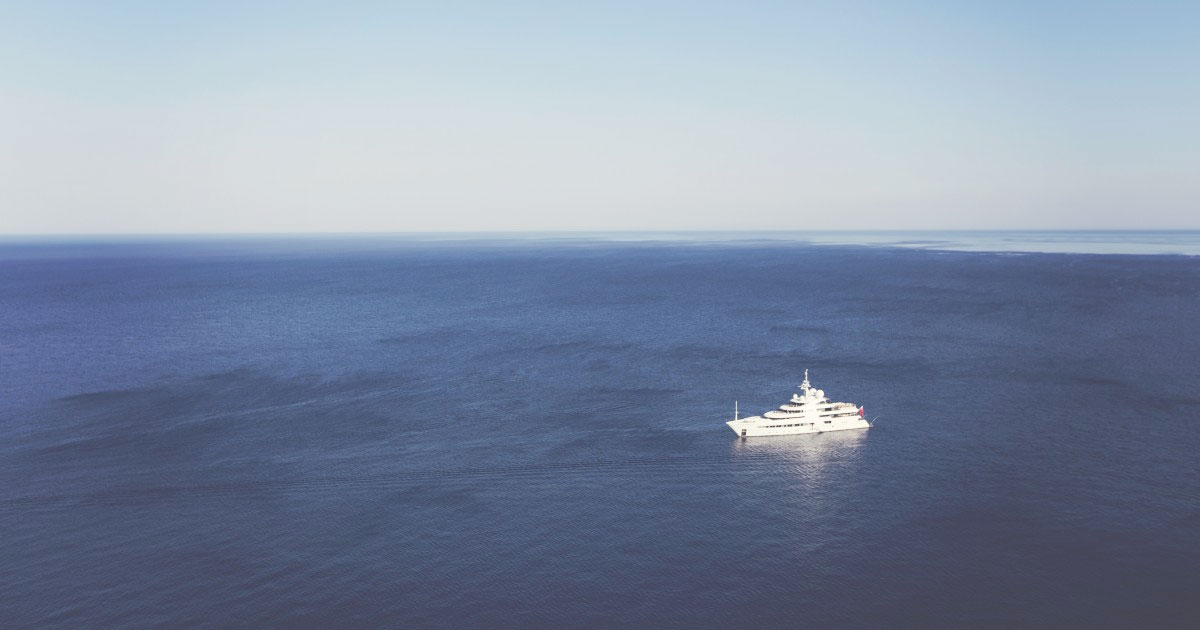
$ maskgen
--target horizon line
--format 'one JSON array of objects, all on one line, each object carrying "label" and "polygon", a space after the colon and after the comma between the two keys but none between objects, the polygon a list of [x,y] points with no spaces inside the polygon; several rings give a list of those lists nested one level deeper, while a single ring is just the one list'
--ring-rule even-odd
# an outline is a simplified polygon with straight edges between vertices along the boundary
[{"label": "horizon line", "polygon": [[751,229],[652,229],[512,230],[420,230],[388,231],[293,231],[193,232],[0,232],[0,239],[13,238],[55,238],[122,237],[311,237],[328,236],[365,237],[455,235],[460,236],[583,235],[630,234],[693,234],[702,235],[725,234],[764,234],[775,233],[783,235],[845,233],[1139,233],[1200,232],[1200,227],[1180,228],[835,228],[821,229],[775,228]]}]

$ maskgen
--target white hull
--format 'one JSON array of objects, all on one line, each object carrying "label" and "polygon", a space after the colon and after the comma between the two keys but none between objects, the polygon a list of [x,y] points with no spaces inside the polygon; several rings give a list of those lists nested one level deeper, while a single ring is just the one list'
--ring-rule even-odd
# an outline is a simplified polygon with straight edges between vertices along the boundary
[{"label": "white hull", "polygon": [[757,437],[805,434],[857,429],[867,429],[871,426],[867,421],[859,417],[851,418],[837,418],[826,424],[823,420],[785,421],[765,423],[761,417],[730,421],[726,423],[737,435],[745,437]]}]

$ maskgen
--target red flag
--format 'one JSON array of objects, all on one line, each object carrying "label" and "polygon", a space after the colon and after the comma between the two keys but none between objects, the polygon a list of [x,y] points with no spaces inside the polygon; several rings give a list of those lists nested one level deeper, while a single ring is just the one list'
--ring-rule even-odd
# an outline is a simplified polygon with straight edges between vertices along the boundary
[{"label": "red flag", "polygon": [[864,413],[865,407],[860,407],[859,411],[860,417],[865,417]]}]

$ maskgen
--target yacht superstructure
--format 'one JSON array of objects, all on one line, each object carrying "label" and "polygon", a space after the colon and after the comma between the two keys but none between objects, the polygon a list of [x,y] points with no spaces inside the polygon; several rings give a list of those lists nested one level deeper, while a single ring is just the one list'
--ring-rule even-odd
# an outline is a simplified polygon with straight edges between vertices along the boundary
[{"label": "yacht superstructure", "polygon": [[780,407],[757,416],[738,419],[735,402],[735,418],[726,423],[738,436],[749,437],[799,434],[855,429],[868,429],[871,425],[865,418],[864,409],[848,402],[832,402],[826,397],[824,391],[811,387],[808,376],[808,370],[805,370],[804,381],[799,387],[800,391]]}]

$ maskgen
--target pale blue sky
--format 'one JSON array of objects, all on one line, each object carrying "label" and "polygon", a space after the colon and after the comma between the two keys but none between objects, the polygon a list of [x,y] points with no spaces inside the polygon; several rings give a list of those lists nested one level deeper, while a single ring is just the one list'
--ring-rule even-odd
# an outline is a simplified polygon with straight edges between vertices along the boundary
[{"label": "pale blue sky", "polygon": [[1200,3],[1028,2],[743,2],[532,2],[316,3],[12,2],[0,4],[0,233],[770,229],[1200,228]]}]

